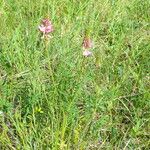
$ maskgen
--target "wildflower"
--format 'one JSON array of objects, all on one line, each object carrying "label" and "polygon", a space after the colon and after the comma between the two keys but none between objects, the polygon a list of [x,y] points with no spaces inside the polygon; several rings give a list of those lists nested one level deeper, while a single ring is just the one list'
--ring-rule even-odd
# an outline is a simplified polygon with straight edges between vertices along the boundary
[{"label": "wildflower", "polygon": [[46,33],[46,35],[52,32],[53,32],[54,29],[52,24],[50,20],[48,19],[43,19],[41,25],[39,26],[39,30],[45,35]]},{"label": "wildflower", "polygon": [[86,37],[85,39],[84,37],[83,44],[82,45],[84,49],[94,48],[93,47],[94,45],[92,40],[91,39]]},{"label": "wildflower", "polygon": [[92,52],[88,50],[84,50],[83,52],[83,56],[86,56],[87,57],[92,55]]},{"label": "wildflower", "polygon": [[93,48],[94,45],[92,40],[90,38],[86,37],[87,38],[84,38],[82,46],[84,50],[83,52],[83,56],[87,57],[92,55],[92,52],[88,50],[92,48]]},{"label": "wildflower", "polygon": [[40,114],[45,113],[43,112],[41,107],[37,108],[39,107],[35,107],[35,111],[38,113],[42,113]]}]

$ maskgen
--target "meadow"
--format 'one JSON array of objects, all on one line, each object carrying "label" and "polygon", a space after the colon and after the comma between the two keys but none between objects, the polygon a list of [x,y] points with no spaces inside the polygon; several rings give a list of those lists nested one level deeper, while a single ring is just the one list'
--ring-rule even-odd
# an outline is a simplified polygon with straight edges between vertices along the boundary
[{"label": "meadow", "polygon": [[[0,150],[148,150],[150,147],[150,41],[150,0],[1,0],[0,3]],[[48,38],[43,37],[43,33],[39,29],[41,21],[46,18],[50,19],[54,29],[50,34]],[[83,56],[83,41],[86,35],[93,41],[94,46],[90,48],[91,56]]]}]

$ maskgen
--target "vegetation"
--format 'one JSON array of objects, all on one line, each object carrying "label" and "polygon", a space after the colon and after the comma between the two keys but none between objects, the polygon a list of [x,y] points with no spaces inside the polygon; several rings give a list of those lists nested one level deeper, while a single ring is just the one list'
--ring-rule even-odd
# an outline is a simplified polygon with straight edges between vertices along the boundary
[{"label": "vegetation", "polygon": [[[150,146],[150,97],[149,93],[150,79],[150,22],[150,0],[40,0],[1,0],[0,3],[0,150],[91,150],[105,149],[128,150],[148,150]],[[50,34],[51,38],[47,39],[42,38],[42,34],[38,28],[43,18],[49,18],[52,22],[55,31]],[[88,57],[83,56],[83,50],[82,43],[86,33],[94,42],[94,48],[91,48],[92,55]]]}]

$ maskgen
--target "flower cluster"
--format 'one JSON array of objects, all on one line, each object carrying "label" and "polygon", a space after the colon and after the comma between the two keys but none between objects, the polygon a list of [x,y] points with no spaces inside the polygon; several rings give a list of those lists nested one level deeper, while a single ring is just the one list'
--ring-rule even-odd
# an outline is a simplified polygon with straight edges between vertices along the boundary
[{"label": "flower cluster", "polygon": [[48,19],[43,19],[40,26],[39,25],[39,29],[43,34],[43,35],[47,37],[49,34],[49,33],[53,32],[54,29],[52,24],[50,20]]},{"label": "flower cluster", "polygon": [[[46,38],[50,36],[49,34],[54,31],[54,28],[51,21],[48,19],[43,19],[40,26],[39,27],[40,32],[44,33],[43,34],[43,37],[47,37]],[[94,45],[92,40],[88,37],[85,37],[83,40],[83,45],[82,43],[83,51],[83,56],[87,57],[92,55],[92,53],[89,49],[93,48]]]},{"label": "flower cluster", "polygon": [[92,40],[90,38],[86,37],[85,37],[83,41],[83,44],[82,44],[84,52],[83,50],[83,56],[87,57],[92,55],[92,53],[89,49],[93,48],[94,45]]}]

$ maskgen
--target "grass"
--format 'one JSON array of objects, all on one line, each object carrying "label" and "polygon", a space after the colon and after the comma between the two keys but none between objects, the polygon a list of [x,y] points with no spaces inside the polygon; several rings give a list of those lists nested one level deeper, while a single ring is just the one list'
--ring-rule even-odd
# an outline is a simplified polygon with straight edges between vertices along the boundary
[{"label": "grass", "polygon": [[[0,3],[0,102],[0,150],[17,150],[21,149],[26,150],[85,150],[94,150],[102,149],[107,150],[116,149],[121,150],[136,149],[148,150],[150,146],[150,97],[149,93],[150,79],[149,73],[150,63],[150,0],[43,0],[39,1],[33,0],[1,0]],[[46,44],[41,38],[38,29],[41,19],[46,17],[50,17],[56,30],[52,34],[53,38]],[[82,41],[86,30],[90,31],[90,36],[93,40],[95,44],[92,57],[83,58],[82,53]]]}]

